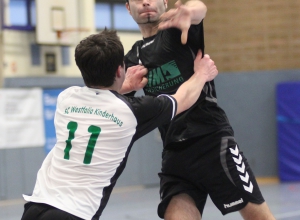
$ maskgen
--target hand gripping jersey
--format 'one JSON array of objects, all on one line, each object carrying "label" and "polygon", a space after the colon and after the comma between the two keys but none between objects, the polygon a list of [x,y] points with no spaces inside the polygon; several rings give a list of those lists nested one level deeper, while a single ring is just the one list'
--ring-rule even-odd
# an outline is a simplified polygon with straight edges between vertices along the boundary
[{"label": "hand gripping jersey", "polygon": [[92,89],[85,87],[70,87],[60,94],[57,101],[57,108],[54,121],[56,130],[57,142],[45,159],[38,173],[35,187],[32,196],[23,195],[25,200],[50,205],[84,219],[98,219],[106,205],[117,179],[124,169],[131,147],[135,141],[161,124],[169,122],[175,114],[177,106],[176,101],[172,96],[164,95],[156,98],[148,96],[139,98],[133,97],[125,97],[113,91]]},{"label": "hand gripping jersey", "polygon": [[[156,96],[160,94],[174,94],[180,85],[190,77],[194,72],[194,59],[199,49],[204,50],[203,21],[200,24],[191,26],[188,34],[188,40],[186,45],[182,45],[181,40],[181,31],[177,29],[172,28],[160,31],[154,36],[136,42],[126,56],[125,59],[126,68],[136,65],[141,64],[148,68],[148,83],[143,89],[146,95]],[[225,127],[230,128],[230,126],[224,111],[217,105],[217,101],[214,81],[206,83],[200,96],[196,103],[188,110],[178,115],[169,123],[159,127],[159,128],[165,148],[170,143],[179,143],[187,139],[204,135],[218,130]]]}]

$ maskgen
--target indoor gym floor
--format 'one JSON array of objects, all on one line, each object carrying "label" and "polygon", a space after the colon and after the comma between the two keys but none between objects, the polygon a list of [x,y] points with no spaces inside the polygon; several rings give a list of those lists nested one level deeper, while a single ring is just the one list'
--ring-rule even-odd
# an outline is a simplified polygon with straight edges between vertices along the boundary
[{"label": "indoor gym floor", "polygon": [[[101,220],[159,220],[159,219],[156,213],[156,208],[159,201],[159,186],[145,187],[136,186],[136,187],[115,188],[106,208],[103,213]],[[272,212],[277,220],[300,220],[300,182],[292,183],[278,183],[278,181],[258,181],[262,192]],[[23,210],[24,201],[20,198],[15,200],[8,200],[0,201],[0,220],[20,220]],[[203,220],[217,220],[221,219],[228,220],[242,220],[241,216],[237,213],[230,214],[223,216],[209,198],[207,204],[204,210]]]}]

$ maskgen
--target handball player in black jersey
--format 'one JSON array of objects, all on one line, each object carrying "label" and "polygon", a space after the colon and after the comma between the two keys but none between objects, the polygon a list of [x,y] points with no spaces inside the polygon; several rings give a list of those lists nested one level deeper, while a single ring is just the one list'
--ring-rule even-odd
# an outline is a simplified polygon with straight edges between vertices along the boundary
[{"label": "handball player in black jersey", "polygon": [[[244,219],[252,220],[265,219],[274,219],[261,193],[253,173],[246,159],[235,140],[233,130],[224,111],[218,106],[214,82],[214,80],[206,83],[198,100],[190,109],[178,115],[170,122],[159,127],[164,147],[162,155],[162,166],[160,175],[160,188],[161,202],[158,207],[158,216],[167,220],[201,219],[208,194],[216,206],[224,215],[239,210]],[[179,86],[188,79],[193,72],[193,62],[198,50],[204,51],[203,19],[206,13],[206,7],[201,1],[195,0],[186,1],[184,5],[180,2],[176,2],[175,8],[165,12],[168,6],[168,0],[126,0],[126,8],[130,14],[139,26],[143,39],[135,43],[125,57],[125,64],[127,68],[141,64],[148,68],[147,78],[148,82],[143,89],[145,94],[155,96],[162,94],[174,94]]]}]

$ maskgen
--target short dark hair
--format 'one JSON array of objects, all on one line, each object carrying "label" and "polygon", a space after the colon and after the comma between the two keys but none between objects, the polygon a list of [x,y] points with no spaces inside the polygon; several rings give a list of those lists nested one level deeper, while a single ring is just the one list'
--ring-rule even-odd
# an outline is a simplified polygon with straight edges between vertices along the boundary
[{"label": "short dark hair", "polygon": [[124,49],[122,44],[119,38],[116,33],[116,31],[108,30],[106,28],[101,33],[91,35],[84,39],[76,46],[75,53],[75,58],[76,64],[80,70],[85,84],[88,87],[94,87],[99,86],[108,87],[113,85],[116,76],[116,72],[119,66],[123,66],[124,56]]}]

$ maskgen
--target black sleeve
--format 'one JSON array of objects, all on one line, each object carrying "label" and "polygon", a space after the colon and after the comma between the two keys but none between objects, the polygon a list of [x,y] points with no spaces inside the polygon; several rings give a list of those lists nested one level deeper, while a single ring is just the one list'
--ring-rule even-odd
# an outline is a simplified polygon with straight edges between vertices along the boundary
[{"label": "black sleeve", "polygon": [[[195,25],[191,25],[189,29],[188,34],[187,45],[192,49],[194,54],[196,55],[199,49],[201,49],[204,56],[205,43],[204,45],[204,36],[203,19],[199,24]],[[177,43],[181,43],[181,36],[182,32],[179,29],[175,28],[170,28],[165,30],[165,34],[172,36],[172,40],[176,41]],[[167,38],[168,40],[168,37],[164,37]]]},{"label": "black sleeve", "polygon": [[148,133],[157,127],[166,123],[170,122],[176,114],[177,108],[177,103],[175,99],[171,96],[166,95],[162,95],[158,97],[147,96],[139,97],[128,97],[127,99],[135,116],[137,120],[137,127],[136,138],[139,138]]},{"label": "black sleeve", "polygon": [[129,97],[134,96],[136,92],[137,91],[133,91],[126,94],[123,94],[124,96]]},{"label": "black sleeve", "polygon": [[[204,51],[205,47],[204,40],[204,35],[203,20],[197,25],[191,25],[191,26],[188,33],[188,39],[187,44],[191,46],[190,47],[197,50],[201,49],[202,51],[203,56],[205,52]],[[194,51],[195,54],[197,54],[197,51]]]}]

